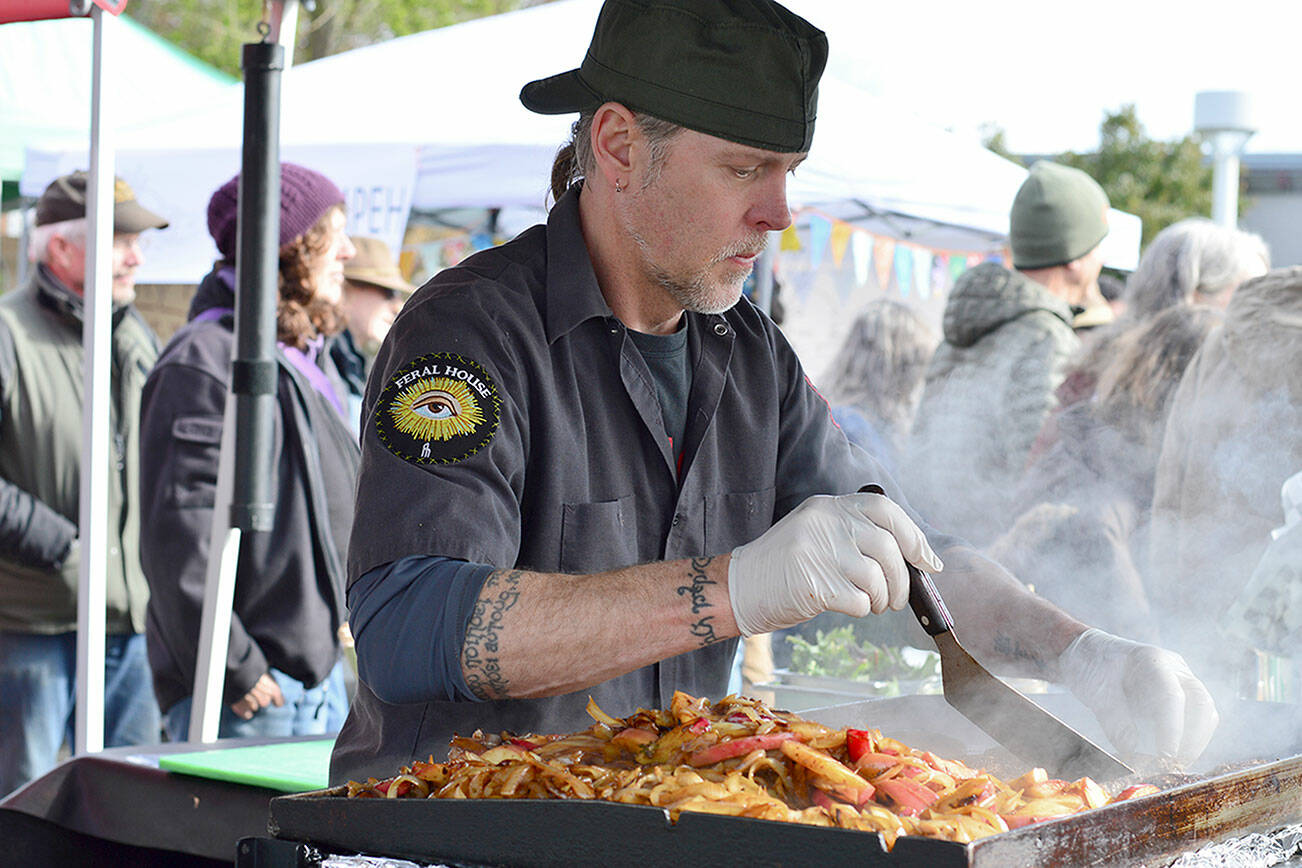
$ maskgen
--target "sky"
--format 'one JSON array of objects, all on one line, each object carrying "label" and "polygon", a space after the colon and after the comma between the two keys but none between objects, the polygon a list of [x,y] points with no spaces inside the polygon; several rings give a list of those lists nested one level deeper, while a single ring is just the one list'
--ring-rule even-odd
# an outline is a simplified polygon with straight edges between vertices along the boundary
[{"label": "sky", "polygon": [[1259,130],[1247,144],[1247,153],[1302,152],[1302,101],[1296,42],[1302,30],[1302,4],[1294,0],[1098,0],[1085,4],[1021,0],[989,0],[979,3],[944,0],[783,0],[784,4],[829,33],[829,69],[876,94],[906,103],[920,116],[979,141],[984,123],[1003,128],[1009,149],[1018,153],[1053,153],[1097,147],[1099,124],[1108,112],[1133,102],[1149,136],[1171,140],[1192,131],[1195,93],[1206,90],[1242,90],[1252,97]]}]

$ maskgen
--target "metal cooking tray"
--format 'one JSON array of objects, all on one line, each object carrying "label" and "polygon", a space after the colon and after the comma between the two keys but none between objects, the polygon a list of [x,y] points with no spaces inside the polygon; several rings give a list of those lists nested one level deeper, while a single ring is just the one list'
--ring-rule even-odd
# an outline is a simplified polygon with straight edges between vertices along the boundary
[{"label": "metal cooking tray", "polygon": [[675,825],[661,809],[601,802],[517,800],[346,799],[342,787],[272,799],[269,829],[276,837],[309,843],[330,851],[482,865],[537,866],[636,864],[642,868],[677,868],[697,864],[889,866],[893,868],[1003,868],[1010,865],[1167,865],[1176,855],[1207,843],[1258,831],[1269,831],[1302,819],[1302,759],[1299,755],[1088,812],[1034,825],[964,845],[925,838],[901,837],[888,853],[879,834],[685,812]]}]

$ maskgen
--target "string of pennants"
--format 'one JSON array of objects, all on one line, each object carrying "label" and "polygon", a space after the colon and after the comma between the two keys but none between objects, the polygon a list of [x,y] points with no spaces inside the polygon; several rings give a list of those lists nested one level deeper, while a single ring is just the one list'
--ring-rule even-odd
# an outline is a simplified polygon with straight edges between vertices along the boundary
[{"label": "string of pennants", "polygon": [[[830,253],[833,266],[838,270],[843,268],[848,255],[853,270],[854,282],[838,281],[838,290],[844,300],[852,291],[873,281],[883,293],[893,292],[903,299],[915,298],[925,302],[933,296],[947,292],[957,278],[967,270],[985,261],[1004,262],[1004,255],[997,251],[978,252],[938,249],[875,234],[846,222],[806,209],[780,235],[779,250],[784,253],[808,252],[807,268],[791,276],[795,294],[804,303],[813,289],[814,277]],[[802,241],[797,225],[807,226],[807,241]]]}]

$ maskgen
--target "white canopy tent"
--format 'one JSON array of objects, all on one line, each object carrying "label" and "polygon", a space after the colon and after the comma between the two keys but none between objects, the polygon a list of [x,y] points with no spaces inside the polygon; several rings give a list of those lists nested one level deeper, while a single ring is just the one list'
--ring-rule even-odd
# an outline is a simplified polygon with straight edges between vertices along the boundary
[{"label": "white canopy tent", "polygon": [[[10,23],[0,28],[0,177],[17,179],[23,171],[23,147],[37,141],[71,137],[84,149],[89,127],[91,108],[92,21],[88,18]],[[184,102],[205,103],[227,91],[235,79],[187,54],[126,16],[120,18],[116,36],[118,46],[105,73],[113,83],[104,95],[117,127],[138,124],[173,112]]]},{"label": "white canopy tent", "polygon": [[[313,166],[332,173],[334,166],[354,177],[335,179],[362,192],[371,187],[366,149],[380,142],[390,147],[383,161],[391,165],[395,149],[410,148],[417,168],[409,204],[422,209],[468,207],[543,208],[552,156],[567,136],[572,116],[540,116],[525,110],[516,97],[523,82],[572,68],[584,56],[601,0],[561,1],[403,37],[297,66],[284,73],[282,143],[286,159],[314,159]],[[792,206],[815,205],[843,220],[872,222],[873,231],[940,247],[987,247],[1007,232],[1007,208],[1025,173],[1020,167],[838,77],[832,64],[821,85],[818,129],[812,154],[790,183]],[[235,87],[172,119],[126,128],[119,138],[119,167],[170,179],[152,192],[160,212],[176,218],[165,247],[141,270],[143,282],[192,281],[213,256],[201,218],[210,190],[233,172],[211,168],[220,162],[235,166],[240,126],[240,88]],[[30,148],[21,188],[30,193],[79,162],[81,147],[56,142]],[[1133,266],[1140,231],[1137,217],[1114,215],[1114,242],[1123,253],[1108,256],[1119,267]],[[398,192],[379,192],[379,200],[364,203],[373,216],[393,204]],[[835,33],[835,23],[815,20],[834,34],[832,46],[869,43]],[[351,152],[346,160],[329,159],[335,149]],[[397,241],[396,235],[352,229]]]}]

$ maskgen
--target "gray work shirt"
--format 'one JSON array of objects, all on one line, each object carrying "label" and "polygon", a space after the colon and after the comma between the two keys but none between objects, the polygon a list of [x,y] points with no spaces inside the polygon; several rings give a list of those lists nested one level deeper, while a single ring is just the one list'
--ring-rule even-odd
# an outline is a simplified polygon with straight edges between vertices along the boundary
[{"label": "gray work shirt", "polygon": [[[874,460],[847,442],[777,326],[745,299],[721,315],[688,314],[692,385],[688,402],[680,484],[651,374],[624,327],[603,300],[580,229],[577,188],[559,199],[546,223],[437,275],[407,302],[376,360],[367,390],[355,521],[349,551],[350,582],[371,569],[413,554],[439,555],[502,568],[585,574],[649,562],[723,553],[754,539],[811,494],[849,492],[876,481],[899,501],[899,489]],[[675,689],[716,698],[724,695],[736,639],[701,648],[570,694],[539,699],[472,702],[384,703],[360,682],[351,714],[336,744],[331,781],[390,775],[414,758],[443,757],[454,732],[568,732],[592,724],[584,709],[590,695],[610,714],[624,717],[640,707],[667,707]]]}]

